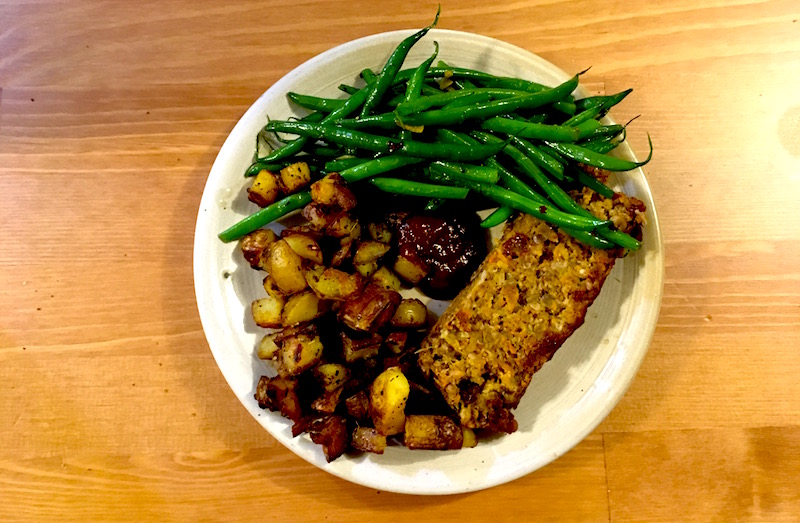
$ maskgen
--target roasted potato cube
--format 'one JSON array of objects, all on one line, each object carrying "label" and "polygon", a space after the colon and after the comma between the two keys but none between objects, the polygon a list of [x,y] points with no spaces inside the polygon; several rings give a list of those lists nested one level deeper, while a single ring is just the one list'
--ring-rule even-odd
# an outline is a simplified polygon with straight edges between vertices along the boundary
[{"label": "roasted potato cube", "polygon": [[285,240],[281,239],[273,243],[269,248],[269,261],[268,268],[269,274],[279,290],[285,294],[293,294],[304,290],[307,286],[306,280],[302,267],[302,259],[290,246]]},{"label": "roasted potato cube", "polygon": [[373,260],[372,262],[368,262],[361,264],[354,264],[354,267],[357,272],[366,278],[371,276],[378,268],[378,262]]},{"label": "roasted potato cube", "polygon": [[285,300],[285,294],[279,289],[270,275],[267,275],[263,280],[263,285],[264,289],[268,296],[270,296],[284,300]]},{"label": "roasted potato cube", "polygon": [[344,365],[336,363],[324,363],[317,366],[314,370],[314,374],[318,381],[325,391],[332,391],[342,387],[349,377],[350,371]]},{"label": "roasted potato cube", "polygon": [[475,433],[472,429],[467,427],[461,426],[463,436],[462,441],[462,448],[474,448],[477,444],[477,437]]},{"label": "roasted potato cube", "polygon": [[355,274],[351,274],[332,268],[322,269],[318,266],[306,271],[305,277],[309,286],[319,298],[330,300],[344,300],[359,293],[364,285],[365,280],[361,275]]},{"label": "roasted potato cube", "polygon": [[349,237],[342,239],[340,248],[335,251],[331,258],[330,265],[332,267],[341,267],[351,260],[355,251],[357,242]]},{"label": "roasted potato cube", "polygon": [[302,418],[302,410],[297,391],[298,384],[296,380],[288,379],[281,377],[269,378],[263,375],[259,380],[254,397],[262,409],[268,409],[272,411],[279,411],[281,415],[296,422]]},{"label": "roasted potato cube", "polygon": [[279,361],[277,367],[279,375],[283,377],[289,377],[298,375],[319,363],[323,352],[323,345],[319,336],[304,334],[300,334],[287,338],[282,342]]},{"label": "roasted potato cube", "polygon": [[405,417],[404,436],[404,445],[410,449],[449,450],[462,448],[463,442],[463,433],[461,428],[457,423],[447,416],[439,415],[410,415]]},{"label": "roasted potato cube", "polygon": [[304,162],[296,162],[281,169],[280,174],[280,183],[285,193],[290,194],[296,192],[307,185],[311,182],[311,174],[308,164]]},{"label": "roasted potato cube", "polygon": [[390,320],[390,324],[394,327],[401,328],[408,328],[410,329],[423,327],[426,323],[427,319],[427,308],[419,299],[405,299],[400,302],[396,309],[394,314]]},{"label": "roasted potato cube", "polygon": [[259,359],[266,360],[271,360],[276,357],[280,349],[278,345],[275,341],[276,333],[271,333],[264,336],[257,347],[257,355]]},{"label": "roasted potato cube", "polygon": [[361,391],[349,397],[345,401],[345,406],[349,416],[350,416],[357,421],[362,422],[366,421],[370,418],[369,409],[369,395],[366,389]]},{"label": "roasted potato cube", "polygon": [[313,291],[309,289],[290,296],[287,300],[284,306],[282,316],[282,325],[286,327],[313,320],[325,312],[325,303],[321,301]]},{"label": "roasted potato cube", "polygon": [[338,316],[343,323],[352,329],[357,330],[375,332],[390,320],[402,298],[398,292],[384,289],[374,283],[369,283],[360,294],[344,302],[339,309]]},{"label": "roasted potato cube", "polygon": [[282,239],[288,243],[292,250],[301,257],[310,261],[318,265],[323,263],[323,254],[319,244],[315,239],[305,234],[294,232],[288,232],[286,229],[282,235]]},{"label": "roasted potato cube", "polygon": [[410,389],[408,380],[398,367],[392,367],[382,372],[373,382],[370,387],[370,416],[377,431],[381,434],[388,436],[403,432],[406,418],[404,410],[408,399]]},{"label": "roasted potato cube", "polygon": [[343,355],[346,361],[350,363],[363,359],[374,357],[379,351],[382,341],[382,337],[374,333],[348,333],[341,331],[339,332],[342,343]]},{"label": "roasted potato cube", "polygon": [[390,244],[392,239],[392,231],[388,224],[382,223],[371,222],[367,224],[367,229],[370,236],[373,240],[381,243]]},{"label": "roasted potato cube", "polygon": [[416,254],[407,253],[398,255],[393,267],[394,271],[403,279],[412,285],[416,285],[429,273],[429,268]]},{"label": "roasted potato cube", "polygon": [[359,244],[353,259],[354,264],[363,264],[377,261],[389,251],[390,247],[388,244],[375,241],[364,241]]},{"label": "roasted potato cube", "polygon": [[390,332],[384,339],[384,344],[394,355],[400,355],[405,352],[408,341],[408,333],[404,331]]},{"label": "roasted potato cube", "polygon": [[254,321],[259,327],[270,328],[280,327],[282,325],[281,318],[285,301],[282,298],[268,295],[267,297],[258,299],[251,303],[251,308],[252,316]]},{"label": "roasted potato cube", "polygon": [[248,195],[248,199],[261,207],[265,207],[275,202],[280,193],[279,181],[275,174],[263,168],[256,176],[250,188],[247,189]]},{"label": "roasted potato cube", "polygon": [[335,215],[332,220],[326,228],[325,232],[329,235],[338,238],[347,238],[358,239],[361,235],[361,228],[358,220],[344,212],[342,212]]},{"label": "roasted potato cube", "polygon": [[376,429],[368,427],[355,427],[351,440],[351,445],[355,450],[372,453],[383,454],[386,447],[386,436],[379,433]]},{"label": "roasted potato cube", "polygon": [[269,246],[277,240],[277,236],[271,229],[259,229],[243,237],[240,241],[240,247],[245,259],[252,268],[262,270],[266,268],[267,253]]},{"label": "roasted potato cube", "polygon": [[383,288],[389,290],[399,291],[402,285],[400,280],[395,273],[383,265],[370,275],[371,280]]},{"label": "roasted potato cube", "polygon": [[322,179],[315,182],[311,185],[311,196],[313,201],[320,204],[328,206],[337,207],[347,212],[356,206],[356,199],[352,192],[346,185],[346,181],[337,173],[330,173]]},{"label": "roasted potato cube", "polygon": [[342,416],[330,414],[313,420],[309,425],[308,432],[313,442],[323,446],[323,451],[327,461],[331,462],[343,454],[347,449],[350,443],[345,418]]},{"label": "roasted potato cube", "polygon": [[325,391],[315,400],[311,404],[311,408],[316,411],[330,414],[334,413],[340,401],[343,390],[341,387],[332,391]]},{"label": "roasted potato cube", "polygon": [[309,228],[319,231],[324,230],[333,220],[336,216],[329,208],[315,202],[311,202],[304,207],[302,211],[302,215],[309,223]]}]

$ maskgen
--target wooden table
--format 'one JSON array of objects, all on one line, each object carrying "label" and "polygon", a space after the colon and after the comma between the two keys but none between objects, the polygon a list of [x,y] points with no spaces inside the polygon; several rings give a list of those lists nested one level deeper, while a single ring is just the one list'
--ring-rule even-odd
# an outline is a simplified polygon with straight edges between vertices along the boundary
[{"label": "wooden table", "polygon": [[492,521],[799,521],[800,515],[800,7],[795,0],[764,2],[592,2],[482,2],[461,0],[444,3],[439,27],[483,33],[529,49],[572,73],[592,67],[586,78],[612,92],[633,86],[635,93],[612,113],[619,122],[641,114],[629,138],[635,150],[646,150],[646,130],[657,150],[647,169],[666,241],[666,290],[656,334],[639,374],[617,408],[589,437],[551,465],[514,482],[471,495],[414,498],[361,488],[319,471],[279,445],[240,406],[217,369],[200,326],[192,284],[193,229],[205,178],[220,146],[241,114],[274,81],[313,55],[354,38],[378,32],[425,26],[436,6],[429,2],[310,1],[304,2],[172,1],[0,1],[0,344],[0,521],[80,520],[163,521],[181,520],[338,521],[387,517],[414,521],[477,520],[490,513]]}]

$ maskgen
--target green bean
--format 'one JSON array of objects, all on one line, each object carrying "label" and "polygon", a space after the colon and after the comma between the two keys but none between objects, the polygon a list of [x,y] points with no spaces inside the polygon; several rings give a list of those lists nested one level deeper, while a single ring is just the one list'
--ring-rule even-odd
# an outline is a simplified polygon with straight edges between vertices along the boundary
[{"label": "green bean", "polygon": [[391,54],[369,92],[368,96],[363,105],[360,115],[362,117],[368,116],[381,100],[386,92],[392,84],[408,53],[414,44],[418,41],[432,28],[437,24],[440,13],[440,6],[437,11],[436,16],[432,24],[424,28],[403,40]]},{"label": "green bean", "polygon": [[479,225],[483,228],[491,228],[501,224],[504,222],[513,214],[514,210],[513,208],[506,206],[500,206],[482,221]]},{"label": "green bean", "polygon": [[576,101],[576,105],[581,112],[592,107],[597,106],[601,107],[600,115],[605,114],[612,107],[619,103],[632,92],[632,89],[628,89],[615,94],[596,96],[584,98]]},{"label": "green bean", "polygon": [[509,134],[522,138],[572,142],[577,141],[580,135],[579,130],[574,127],[555,125],[549,125],[509,119],[504,117],[494,117],[486,120],[481,123],[481,129]]},{"label": "green bean", "polygon": [[474,92],[455,100],[443,106],[442,109],[450,109],[488,102],[493,98],[489,93],[483,92]]},{"label": "green bean", "polygon": [[344,158],[339,158],[326,162],[323,169],[327,172],[338,172],[344,169],[356,166],[369,161],[369,159],[354,157],[348,157]]},{"label": "green bean", "polygon": [[601,109],[601,106],[593,106],[573,116],[565,121],[562,125],[569,126],[576,126],[587,121],[595,119],[598,115]]},{"label": "green bean", "polygon": [[360,90],[359,88],[342,83],[338,85],[338,89],[350,95],[354,94]]},{"label": "green bean", "polygon": [[576,88],[578,81],[578,76],[550,90],[475,105],[470,107],[447,109],[432,110],[405,116],[399,119],[406,125],[449,125],[460,124],[471,119],[485,119],[507,113],[522,108],[535,108],[562,98]]},{"label": "green bean", "polygon": [[[410,102],[419,98],[423,88],[425,79],[425,74],[438,54],[439,50],[439,46],[438,42],[434,41],[434,51],[431,56],[420,64],[409,79],[406,85],[406,89],[401,102]],[[399,134],[401,139],[412,139],[412,132],[408,129],[402,129]],[[391,123],[395,123],[393,118]]]},{"label": "green bean", "polygon": [[287,97],[294,103],[304,108],[316,111],[330,112],[341,107],[346,101],[341,99],[326,98],[301,94],[294,92],[288,92]]},{"label": "green bean", "polygon": [[571,172],[572,177],[576,179],[577,182],[591,189],[606,198],[613,198],[614,194],[613,190],[596,178],[588,174],[580,168],[574,168]]},{"label": "green bean", "polygon": [[317,139],[322,139],[350,147],[354,147],[377,152],[390,153],[426,158],[462,161],[478,161],[495,154],[503,148],[503,143],[497,144],[470,146],[460,146],[448,144],[422,142],[389,138],[338,127],[300,122],[275,121],[268,122],[265,128],[272,131],[292,133]]},{"label": "green bean", "polygon": [[423,159],[406,156],[401,156],[391,155],[370,160],[365,162],[345,169],[339,172],[340,176],[349,183],[353,183],[370,177],[404,167],[422,162]]},{"label": "green bean", "polygon": [[522,151],[539,167],[549,173],[555,178],[560,181],[564,181],[564,166],[558,159],[549,155],[542,150],[531,143],[523,139],[515,137],[511,139],[511,143]]},{"label": "green bean", "polygon": [[648,134],[648,140],[650,148],[649,154],[645,160],[640,162],[635,162],[606,155],[578,145],[554,142],[545,142],[550,147],[564,156],[578,162],[612,171],[628,171],[646,165],[652,157],[653,148],[651,139]]},{"label": "green bean", "polygon": [[252,177],[256,175],[263,170],[272,171],[270,172],[279,171],[287,165],[283,162],[271,163],[267,163],[256,161],[249,167],[245,173],[245,177]]},{"label": "green bean", "polygon": [[470,189],[462,187],[458,187],[442,185],[437,185],[396,178],[385,178],[380,177],[370,179],[369,182],[383,191],[397,194],[435,198],[450,199],[465,199]]},{"label": "green bean", "polygon": [[465,90],[457,90],[444,92],[434,95],[421,97],[409,102],[404,102],[398,105],[395,110],[397,114],[403,116],[423,111],[435,107],[444,106],[461,98],[473,96],[477,94],[486,94],[493,98],[502,98],[502,99],[530,94],[523,91],[507,89],[485,88]]},{"label": "green bean", "polygon": [[434,161],[429,166],[430,169],[434,169],[455,179],[483,183],[497,183],[499,176],[497,169],[491,167],[467,165],[452,162]]},{"label": "green bean", "polygon": [[379,114],[373,114],[368,116],[355,118],[343,119],[339,120],[336,124],[349,129],[367,129],[374,128],[388,130],[396,129],[398,126],[394,113],[383,113]]},{"label": "green bean", "polygon": [[439,198],[430,198],[424,207],[424,211],[433,211],[437,209],[443,205],[446,200]]},{"label": "green bean", "polygon": [[238,222],[218,235],[221,240],[226,243],[232,241],[237,240],[243,236],[258,229],[307,204],[311,201],[311,194],[307,191],[290,195],[262,209]]}]

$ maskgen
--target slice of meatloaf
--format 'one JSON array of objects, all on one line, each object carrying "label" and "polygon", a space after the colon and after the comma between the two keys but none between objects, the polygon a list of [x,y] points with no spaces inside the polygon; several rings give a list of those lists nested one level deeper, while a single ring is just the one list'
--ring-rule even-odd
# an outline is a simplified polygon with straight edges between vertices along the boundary
[{"label": "slice of meatloaf", "polygon": [[[516,408],[534,374],[584,321],[587,309],[596,298],[616,259],[625,253],[622,249],[603,250],[589,247],[561,231],[529,215],[521,215],[507,223],[501,238],[475,273],[470,283],[454,300],[422,343],[418,361],[423,372],[431,377],[465,426],[511,432],[518,428],[511,409]],[[645,207],[641,201],[619,193],[609,200],[587,188],[573,194],[577,202],[599,217],[612,220],[618,228],[640,239]],[[591,173],[602,179],[608,174],[601,171]]]}]

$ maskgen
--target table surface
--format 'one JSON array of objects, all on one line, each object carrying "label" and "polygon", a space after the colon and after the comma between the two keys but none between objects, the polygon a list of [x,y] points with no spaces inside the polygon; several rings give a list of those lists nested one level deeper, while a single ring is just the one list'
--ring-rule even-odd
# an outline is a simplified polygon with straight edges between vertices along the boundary
[{"label": "table surface", "polygon": [[287,2],[0,0],[0,326],[0,520],[237,520],[340,521],[391,513],[402,520],[480,519],[489,506],[493,521],[518,521],[520,513],[545,521],[800,521],[800,89],[800,5],[795,1],[484,2],[456,0],[444,4],[439,27],[485,34],[528,49],[572,73],[591,67],[585,78],[612,93],[632,86],[635,92],[611,114],[620,122],[641,114],[628,138],[635,150],[647,150],[646,130],[657,150],[646,171],[658,208],[665,241],[666,275],[661,313],[649,352],[627,394],[602,424],[571,451],[548,466],[511,483],[468,495],[411,498],[349,484],[309,465],[274,441],[236,400],[216,366],[201,328],[193,290],[192,255],[194,224],[206,177],[220,146],[246,108],[271,84],[305,60],[338,44],[372,33],[425,26],[436,6],[429,2],[321,1]]}]

